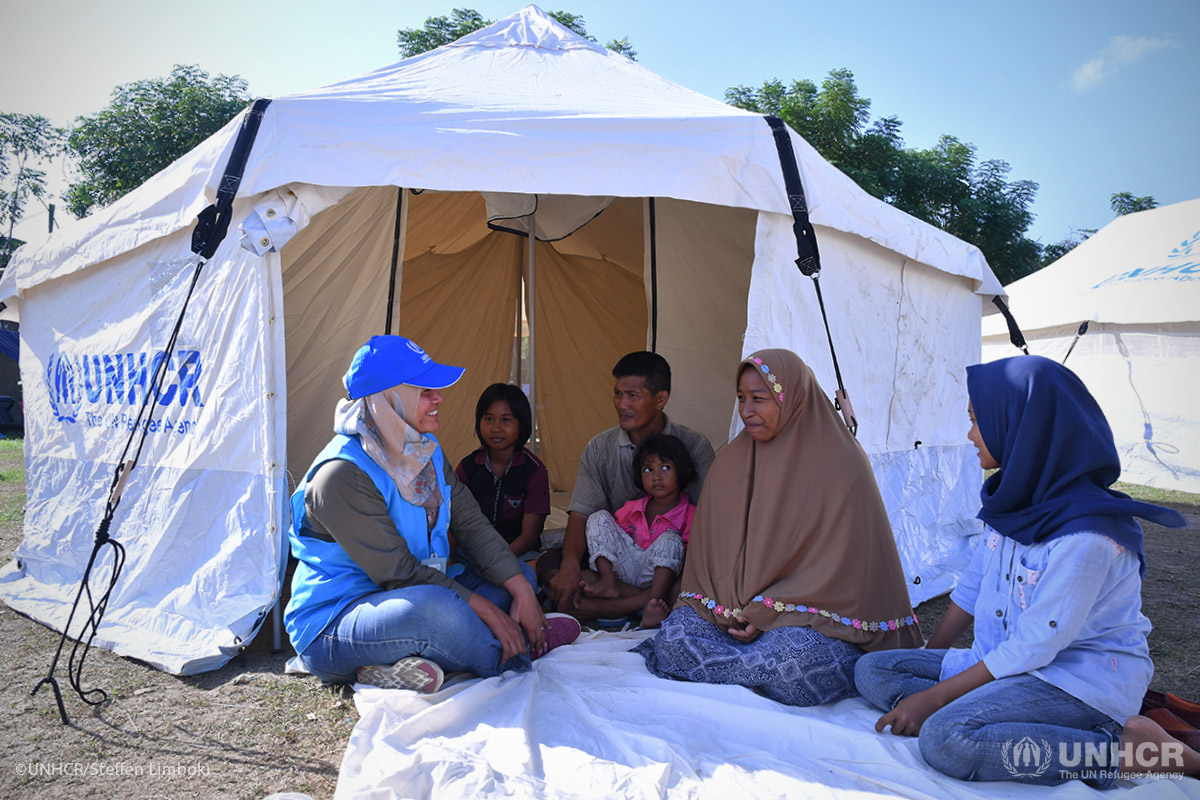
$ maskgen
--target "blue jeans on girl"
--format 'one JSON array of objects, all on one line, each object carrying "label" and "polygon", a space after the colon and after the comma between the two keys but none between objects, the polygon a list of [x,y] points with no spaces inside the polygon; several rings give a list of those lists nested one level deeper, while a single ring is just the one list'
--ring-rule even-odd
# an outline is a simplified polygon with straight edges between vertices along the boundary
[{"label": "blue jeans on girl", "polygon": [[[1119,770],[1096,764],[1086,756],[1089,751],[1110,754],[1122,728],[1113,719],[1058,688],[1028,673],[994,680],[966,694],[930,715],[919,732],[919,748],[926,762],[942,773],[962,780],[985,781],[1009,780],[1038,785],[1056,785],[1076,778],[1098,788],[1111,788]],[[946,650],[904,650],[869,652],[857,661],[854,680],[861,696],[883,711],[891,711],[902,699],[937,684]]]},{"label": "blue jeans on girl", "polygon": [[[468,671],[483,677],[490,677],[511,669],[521,671],[529,668],[531,660],[525,655],[518,655],[501,664],[502,647],[489,628],[457,593],[445,587],[433,585],[417,585],[373,593],[356,600],[328,625],[303,653],[303,662],[311,673],[329,683],[353,683],[359,666],[392,664],[405,657],[418,656],[437,663],[445,672]],[[511,597],[505,589],[490,584],[469,569],[454,580],[487,599],[507,613],[511,605]],[[523,562],[521,566],[526,578],[536,587],[536,579],[531,568]]]}]

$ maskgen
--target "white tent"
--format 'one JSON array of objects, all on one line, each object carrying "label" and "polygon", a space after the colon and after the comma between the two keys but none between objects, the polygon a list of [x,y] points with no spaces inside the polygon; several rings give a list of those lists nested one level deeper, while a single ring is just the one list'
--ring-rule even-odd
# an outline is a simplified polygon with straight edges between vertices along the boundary
[{"label": "white tent", "polygon": [[[468,372],[443,405],[441,440],[455,461],[473,448],[472,405],[486,383],[510,379],[521,292],[535,287],[536,395],[541,447],[555,487],[569,491],[584,442],[612,422],[610,366],[627,351],[650,347],[667,356],[675,374],[669,414],[722,444],[731,429],[733,367],[743,354],[768,346],[790,347],[807,359],[832,395],[833,367],[811,280],[798,273],[792,215],[772,134],[764,119],[683,88],[572,33],[532,6],[457,42],[340,84],[274,99],[264,113],[234,202],[230,234],[202,270],[144,452],[113,523],[130,556],[97,641],[172,671],[193,672],[218,666],[256,629],[276,598],[289,488],[328,436],[343,370],[356,346],[388,325]],[[215,198],[242,119],[238,120],[96,217],[82,232],[18,257],[0,287],[0,298],[21,317],[29,476],[25,542],[0,578],[0,594],[12,607],[59,627],[85,562],[118,454],[191,278],[190,241],[197,214]],[[950,587],[966,535],[973,533],[979,470],[965,438],[964,366],[978,360],[981,300],[1001,290],[979,251],[868,196],[790,133],[822,257],[822,285],[839,359],[918,600]],[[491,228],[528,226],[529,218],[502,221],[535,207],[540,240],[531,260],[527,238]]]},{"label": "white tent", "polygon": [[[1112,427],[1121,457],[1123,481],[1163,488],[1200,493],[1200,319],[1200,203],[1198,199],[1119,217],[1051,265],[1008,286],[1010,307],[1025,336],[1030,352],[1064,362],[1083,380],[1098,401]],[[1020,354],[1010,343],[1002,320],[990,317],[984,324],[984,360]],[[1088,323],[1086,333],[1077,335],[1083,322]]]}]

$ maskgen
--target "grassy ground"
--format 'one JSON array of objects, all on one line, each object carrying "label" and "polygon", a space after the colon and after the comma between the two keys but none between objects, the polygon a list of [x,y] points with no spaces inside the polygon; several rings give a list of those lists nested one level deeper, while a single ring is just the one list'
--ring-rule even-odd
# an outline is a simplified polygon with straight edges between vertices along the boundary
[{"label": "grassy ground", "polygon": [[[63,689],[70,724],[62,726],[50,686],[30,697],[30,691],[46,675],[59,640],[59,635],[0,605],[0,653],[8,670],[0,692],[0,741],[5,755],[0,760],[0,798],[261,798],[274,792],[297,791],[319,798],[332,797],[341,758],[357,716],[348,689],[329,690],[316,681],[283,675],[289,651],[272,653],[269,623],[260,636],[221,670],[190,677],[169,676],[144,664],[97,649],[89,654],[83,673],[83,687],[105,689],[110,701],[94,708],[83,703],[68,686],[65,654],[55,673]],[[0,564],[8,561],[19,544],[25,495],[25,472],[20,440],[0,440]]]},{"label": "grassy ground", "polygon": [[[89,655],[83,675],[84,688],[101,687],[110,695],[107,703],[88,707],[68,688],[65,660],[57,669],[71,723],[63,727],[49,687],[30,697],[30,690],[44,677],[59,641],[58,635],[0,605],[0,655],[8,670],[0,689],[0,706],[7,711],[0,719],[0,798],[261,798],[274,792],[299,791],[318,799],[332,797],[341,758],[357,717],[348,689],[325,689],[315,679],[290,677],[282,674],[289,652],[271,653],[269,628],[221,670],[191,677],[172,677],[140,663],[98,649]],[[1200,645],[1193,616],[1200,596],[1200,539],[1195,534],[1200,518],[1200,496],[1125,487],[1130,494],[1177,508],[1190,518],[1189,530],[1171,531],[1147,524],[1147,548],[1150,570],[1144,585],[1144,611],[1156,626],[1150,641],[1157,668],[1153,687],[1200,699]],[[20,440],[0,440],[0,564],[9,561],[20,542],[25,492],[25,472]],[[928,634],[947,602],[942,597],[917,609]]]}]

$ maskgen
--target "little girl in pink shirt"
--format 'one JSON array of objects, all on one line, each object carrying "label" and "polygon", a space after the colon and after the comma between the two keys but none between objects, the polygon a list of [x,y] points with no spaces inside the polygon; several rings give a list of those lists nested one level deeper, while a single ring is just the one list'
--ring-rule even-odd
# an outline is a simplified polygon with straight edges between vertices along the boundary
[{"label": "little girl in pink shirt", "polygon": [[647,438],[638,446],[632,461],[635,483],[641,485],[646,494],[621,506],[614,515],[602,510],[589,516],[586,531],[591,572],[585,572],[580,585],[585,596],[599,602],[586,604],[601,606],[605,599],[613,600],[616,613],[640,599],[643,628],[657,627],[669,612],[668,598],[681,570],[695,507],[681,490],[693,480],[694,468],[686,446],[675,436],[658,435]]}]

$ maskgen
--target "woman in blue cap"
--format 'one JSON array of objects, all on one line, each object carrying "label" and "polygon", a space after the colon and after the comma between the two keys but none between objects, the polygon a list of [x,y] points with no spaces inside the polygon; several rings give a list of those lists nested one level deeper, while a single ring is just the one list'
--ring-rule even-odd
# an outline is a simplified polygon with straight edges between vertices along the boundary
[{"label": "woman in blue cap", "polygon": [[[337,404],[333,439],[316,458],[292,498],[293,523],[289,536],[297,564],[285,617],[287,632],[306,669],[329,683],[353,682],[434,693],[441,685],[445,671],[469,671],[485,677],[529,666],[529,660],[577,637],[580,624],[566,615],[544,616],[534,594],[532,571],[522,567],[448,466],[436,437],[441,392],[461,378],[464,369],[437,363],[415,343],[400,336],[376,336],[357,351],[344,378],[348,396]],[[458,563],[449,563],[449,533],[456,539]]]},{"label": "woman in blue cap", "polygon": [[[1147,639],[1151,624],[1141,613],[1141,576],[1145,569],[1143,533],[1134,516],[1181,528],[1185,521],[1176,511],[1137,501],[1109,488],[1121,472],[1114,439],[1103,413],[1082,382],[1067,368],[1039,356],[1020,356],[967,368],[969,435],[984,470],[995,470],[984,482],[981,494],[984,535],[971,564],[951,596],[951,606],[925,649],[868,653],[857,661],[855,679],[860,694],[885,712],[875,729],[919,738],[920,752],[931,766],[956,778],[979,781],[1010,780],[1049,786],[1078,778],[1098,788],[1110,787],[1121,773],[1197,772],[1200,757],[1138,712],[1153,671]],[[970,649],[949,649],[973,620],[975,641]]]}]

